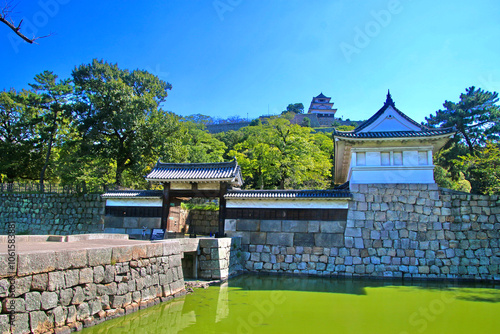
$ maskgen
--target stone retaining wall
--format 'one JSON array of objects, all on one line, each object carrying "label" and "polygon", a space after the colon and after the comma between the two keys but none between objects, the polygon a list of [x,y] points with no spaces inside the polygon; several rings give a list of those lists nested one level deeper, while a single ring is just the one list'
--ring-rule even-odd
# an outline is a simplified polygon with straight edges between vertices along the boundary
[{"label": "stone retaining wall", "polygon": [[201,210],[189,210],[186,220],[186,228],[189,233],[195,232],[198,235],[209,235],[218,232],[218,227],[219,211]]},{"label": "stone retaining wall", "polygon": [[7,229],[6,224],[10,222],[16,222],[16,233],[33,234],[56,234],[60,235],[99,232],[103,230],[104,201],[102,201],[100,195],[94,194],[86,194],[82,195],[70,194],[10,194],[2,193],[0,196],[0,234],[7,234]]},{"label": "stone retaining wall", "polygon": [[[181,265],[181,249],[178,241],[174,240],[158,243],[75,250],[67,250],[21,254],[17,255],[17,271],[12,274],[7,272],[7,266],[0,267],[0,296],[2,300],[2,311],[0,315],[0,333],[52,332],[67,333],[86,327],[157,304],[184,292],[184,280]],[[10,328],[8,310],[13,307],[15,314],[14,324]],[[10,292],[11,284],[14,289]]]},{"label": "stone retaining wall", "polygon": [[200,278],[213,280],[226,279],[230,276],[242,270],[241,260],[242,256],[241,249],[241,238],[225,238],[215,239],[205,238],[200,240],[199,246],[200,252],[199,260]]},{"label": "stone retaining wall", "polygon": [[[352,198],[346,222],[226,220],[226,227],[233,231],[227,234],[242,237],[243,260],[246,269],[252,271],[299,273],[323,275],[346,275],[418,278],[440,278],[500,279],[499,269],[500,261],[499,235],[500,223],[500,202],[498,196],[471,195],[438,189],[435,184],[380,184],[376,185],[351,185]],[[297,236],[307,232],[302,240]],[[324,234],[332,235],[322,241]]]}]

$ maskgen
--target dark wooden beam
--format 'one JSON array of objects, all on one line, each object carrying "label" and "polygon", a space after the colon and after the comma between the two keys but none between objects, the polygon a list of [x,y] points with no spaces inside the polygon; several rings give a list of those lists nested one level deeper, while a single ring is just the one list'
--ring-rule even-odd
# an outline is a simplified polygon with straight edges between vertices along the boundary
[{"label": "dark wooden beam", "polygon": [[219,223],[218,236],[221,238],[225,236],[225,227],[226,207],[226,201],[224,197],[225,194],[227,193],[228,185],[226,182],[224,182],[220,184],[219,200]]},{"label": "dark wooden beam", "polygon": [[161,229],[165,230],[167,229],[168,220],[170,208],[170,197],[172,196],[170,192],[170,183],[163,183],[162,209],[161,225]]}]

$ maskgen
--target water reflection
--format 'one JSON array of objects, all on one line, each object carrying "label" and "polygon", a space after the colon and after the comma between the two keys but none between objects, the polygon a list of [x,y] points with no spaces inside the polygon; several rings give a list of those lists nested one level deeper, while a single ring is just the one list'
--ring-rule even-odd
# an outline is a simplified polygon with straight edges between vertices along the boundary
[{"label": "water reflection", "polygon": [[442,281],[434,281],[424,280],[420,281],[376,279],[367,279],[351,277],[347,278],[341,277],[332,278],[328,277],[290,276],[264,275],[253,275],[250,274],[239,276],[229,281],[230,287],[234,287],[246,290],[272,290],[295,291],[320,292],[325,292],[346,294],[365,295],[367,288],[386,287],[392,286],[409,287],[411,292],[414,288],[427,289],[436,289],[440,290],[456,288],[456,287],[465,288],[469,287],[474,288],[485,288],[498,289],[500,286],[492,284],[475,282],[465,282],[453,279]]},{"label": "water reflection", "polygon": [[215,321],[217,323],[228,317],[229,313],[229,288],[228,290],[229,285],[228,282],[225,282],[220,285],[219,294],[218,292],[217,311]]},{"label": "water reflection", "polygon": [[407,283],[378,280],[340,279],[304,277],[243,275],[218,286],[195,290],[193,294],[120,318],[86,329],[83,333],[237,333],[310,333],[392,333],[452,333],[456,334],[473,332],[500,333],[500,291],[491,285],[472,284],[466,285],[449,282],[445,284],[432,282]]},{"label": "water reflection", "polygon": [[184,299],[180,299],[161,304],[129,315],[108,321],[97,326],[86,329],[81,333],[96,333],[94,334],[109,333],[113,334],[122,333],[160,333],[173,334],[181,332],[184,329],[196,323],[196,315],[194,311],[183,312],[185,301]]}]

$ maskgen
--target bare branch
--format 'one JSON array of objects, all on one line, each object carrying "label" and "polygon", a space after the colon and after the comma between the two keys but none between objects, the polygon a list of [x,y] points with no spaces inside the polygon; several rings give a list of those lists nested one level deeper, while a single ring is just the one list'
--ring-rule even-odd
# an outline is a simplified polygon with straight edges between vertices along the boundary
[{"label": "bare branch", "polygon": [[13,20],[8,18],[12,12],[13,8],[8,1],[1,10],[0,17],[0,22],[4,23],[20,37],[25,41],[30,44],[36,43],[35,42],[36,40],[48,37],[52,35],[53,34],[45,35],[45,36],[29,38],[20,31],[23,20],[21,20],[17,26],[15,24]]}]

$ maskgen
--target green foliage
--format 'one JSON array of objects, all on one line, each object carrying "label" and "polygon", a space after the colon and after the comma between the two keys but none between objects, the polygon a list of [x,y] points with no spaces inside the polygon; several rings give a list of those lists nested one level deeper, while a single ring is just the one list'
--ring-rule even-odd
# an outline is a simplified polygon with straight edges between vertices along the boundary
[{"label": "green foliage", "polygon": [[304,117],[302,123],[301,121],[301,126],[306,127],[311,127],[311,121],[308,117]]},{"label": "green foliage", "polygon": [[201,163],[202,162],[222,162],[226,147],[224,143],[213,136],[204,129],[203,125],[195,124],[191,122],[186,122],[182,124],[184,133],[182,144],[183,149],[187,150],[185,160],[187,162]]},{"label": "green foliage", "polygon": [[331,125],[331,126],[336,128],[342,125],[341,124],[339,121],[335,120]]},{"label": "green foliage", "polygon": [[181,208],[185,210],[196,210],[215,211],[219,211],[219,207],[218,204],[215,203],[197,204],[187,202],[182,202],[181,204]]},{"label": "green foliage", "polygon": [[456,103],[447,100],[443,105],[445,109],[439,110],[435,114],[425,118],[429,126],[455,127],[457,131],[455,138],[456,143],[465,143],[469,149],[469,153],[473,153],[476,148],[484,145],[488,140],[493,141],[500,139],[500,109],[498,105],[498,93],[486,91],[472,87],[466,89],[466,93],[460,95],[460,101]]},{"label": "green foliage", "polygon": [[225,132],[221,132],[214,135],[215,138],[225,144],[226,148],[226,151],[224,155],[224,159],[227,160],[231,160],[234,158],[229,155],[230,150],[231,152],[237,144],[242,142],[246,139],[244,131],[237,131],[232,130]]},{"label": "green foliage", "polygon": [[[158,115],[160,103],[164,102],[167,96],[167,90],[172,88],[170,84],[145,71],[137,70],[131,71],[119,69],[116,64],[110,64],[103,61],[93,60],[92,64],[82,65],[75,69],[72,74],[78,101],[76,111],[80,124],[79,129],[83,143],[80,148],[84,155],[93,155],[102,159],[112,158],[116,162],[115,181],[118,186],[123,184],[122,178],[124,171],[139,171],[143,165],[144,160],[149,161],[158,158],[158,151],[151,146],[151,138],[145,138],[144,133],[151,133],[148,122],[160,119],[166,115]],[[175,132],[176,126],[167,121],[168,129],[161,125],[155,128],[167,131],[167,135]]]},{"label": "green foliage", "polygon": [[257,119],[252,120],[249,125],[250,126],[258,126],[262,124],[261,120],[259,119],[261,118],[257,118]]},{"label": "green foliage", "polygon": [[[310,128],[304,128],[297,125],[291,125],[288,120],[281,118],[270,119],[266,124],[258,126],[244,128],[246,140],[234,146],[234,149],[229,154],[236,157],[242,168],[242,172],[245,179],[245,183],[248,188],[266,189],[315,188],[323,188],[328,186],[331,173],[331,154],[334,146],[326,144],[325,140],[332,141],[327,136],[321,133],[312,135]],[[324,151],[318,147],[318,143],[323,145]]]},{"label": "green foliage", "polygon": [[38,144],[38,140],[36,132],[36,121],[37,115],[32,109],[28,107],[26,102],[32,93],[25,91],[17,92],[14,90],[0,92],[0,150],[2,158],[0,166],[0,173],[4,174],[7,181],[13,181],[16,179],[36,179],[41,167],[41,162],[35,148]]},{"label": "green foliage", "polygon": [[476,150],[474,154],[469,153],[465,156],[460,156],[461,161],[460,161],[459,165],[466,167],[469,178],[471,180],[472,192],[491,195],[500,193],[500,149],[497,143],[487,142],[485,147]]},{"label": "green foliage", "polygon": [[440,166],[435,166],[434,172],[434,176],[435,180],[439,187],[470,193],[471,189],[471,185],[469,181],[465,179],[464,173],[460,173],[458,179],[452,177],[451,173],[442,167]]},{"label": "green foliage", "polygon": [[336,130],[341,131],[351,131],[355,129],[355,127],[351,125],[352,126],[345,125],[341,125],[337,127],[336,126]]},{"label": "green foliage", "polygon": [[[466,89],[466,93],[460,95],[460,101],[457,103],[446,101],[443,105],[445,109],[437,111],[435,115],[430,115],[427,119],[428,125],[433,126],[455,127],[457,131],[453,141],[436,155],[435,162],[440,168],[436,168],[435,177],[438,184],[443,187],[464,191],[471,191],[475,193],[492,193],[498,190],[497,185],[496,144],[491,144],[498,141],[500,133],[500,110],[498,104],[498,94],[471,87]],[[491,157],[486,156],[491,153]]]},{"label": "green foliage", "polygon": [[292,112],[295,114],[300,114],[304,113],[304,105],[301,103],[292,103],[294,104],[289,104],[286,109],[286,110],[283,111],[282,114],[286,114]]},{"label": "green foliage", "polygon": [[194,114],[182,118],[182,120],[198,124],[206,125],[214,123],[214,119],[211,117],[206,115],[200,114]]},{"label": "green foliage", "polygon": [[46,71],[35,76],[35,83],[30,85],[36,94],[31,94],[27,104],[29,107],[34,109],[37,115],[37,127],[39,139],[39,154],[44,155],[43,165],[40,171],[40,184],[43,186],[47,169],[55,163],[54,155],[58,154],[58,150],[62,145],[67,137],[71,133],[70,123],[72,119],[72,104],[70,100],[73,94],[73,87],[68,79],[57,81],[58,76],[51,72]]}]

